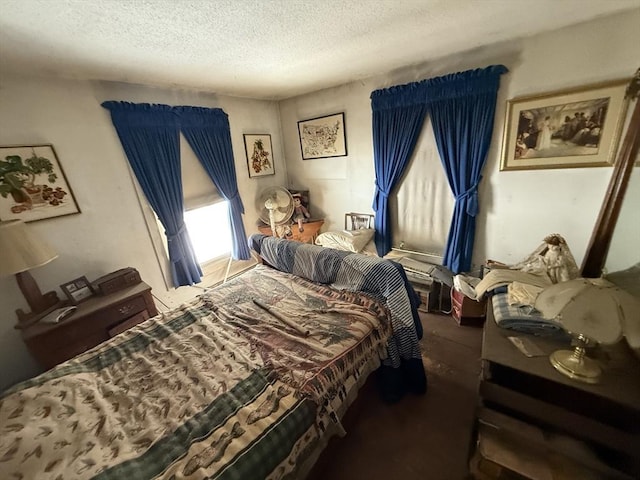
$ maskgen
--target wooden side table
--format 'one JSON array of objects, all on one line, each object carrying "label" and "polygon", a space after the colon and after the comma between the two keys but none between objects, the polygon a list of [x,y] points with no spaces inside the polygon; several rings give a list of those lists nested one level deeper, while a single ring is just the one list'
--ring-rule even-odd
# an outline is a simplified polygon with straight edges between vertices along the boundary
[{"label": "wooden side table", "polygon": [[[640,377],[638,373],[639,364],[624,341],[612,346],[602,347],[603,374],[600,383],[592,385],[573,380],[556,371],[549,362],[548,355],[559,348],[567,348],[569,343],[531,336],[497,327],[490,303],[483,333],[482,357],[482,374],[479,387],[480,406],[477,415],[476,434],[486,433],[493,443],[511,451],[511,458],[527,458],[530,465],[532,457],[554,473],[559,466],[596,473],[584,476],[576,475],[570,478],[607,478],[625,479],[640,478]],[[545,355],[528,358],[508,340],[508,336],[530,337]],[[483,462],[480,445],[471,463],[480,466]],[[576,448],[576,441],[582,442],[586,447]],[[561,434],[565,440],[553,442]],[[510,471],[504,466],[500,466],[502,472]],[[482,445],[482,439],[478,436],[477,441]],[[583,454],[587,447],[589,454]],[[562,476],[552,478],[569,478]]]},{"label": "wooden side table", "polygon": [[[290,225],[291,235],[283,237],[286,239],[298,241],[304,243],[308,243],[313,244],[319,233],[320,229],[324,222],[323,218],[320,220],[314,220],[303,224],[304,232],[299,232],[297,224]],[[259,226],[258,228],[260,232],[266,235],[272,236],[273,234],[269,226]]]},{"label": "wooden side table", "polygon": [[157,310],[151,294],[151,287],[145,283],[140,283],[106,296],[95,296],[79,304],[75,312],[57,324],[38,323],[22,330],[22,337],[29,350],[43,368],[49,369],[93,347],[157,314]]}]

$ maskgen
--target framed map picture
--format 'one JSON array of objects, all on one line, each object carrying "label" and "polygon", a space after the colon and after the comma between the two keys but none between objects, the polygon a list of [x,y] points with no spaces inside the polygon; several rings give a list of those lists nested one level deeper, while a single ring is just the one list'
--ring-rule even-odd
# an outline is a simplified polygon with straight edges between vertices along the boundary
[{"label": "framed map picture", "polygon": [[78,213],[80,210],[65,176],[52,145],[30,145],[28,146],[12,146],[0,147],[0,221],[12,220],[17,219],[28,222]]},{"label": "framed map picture", "polygon": [[302,157],[303,160],[321,158],[338,157],[347,155],[346,137],[344,117],[344,112],[315,118],[298,122],[298,126]]}]

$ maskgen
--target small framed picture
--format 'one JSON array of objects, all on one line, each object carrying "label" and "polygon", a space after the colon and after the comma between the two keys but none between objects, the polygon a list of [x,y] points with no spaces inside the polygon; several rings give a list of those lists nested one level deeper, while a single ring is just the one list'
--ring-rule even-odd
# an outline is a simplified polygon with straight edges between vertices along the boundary
[{"label": "small framed picture", "polygon": [[83,276],[61,285],[60,287],[67,297],[73,304],[77,304],[95,295],[90,283],[85,276]]},{"label": "small framed picture", "polygon": [[274,175],[275,171],[270,134],[243,134],[249,173],[249,178],[269,175]]}]

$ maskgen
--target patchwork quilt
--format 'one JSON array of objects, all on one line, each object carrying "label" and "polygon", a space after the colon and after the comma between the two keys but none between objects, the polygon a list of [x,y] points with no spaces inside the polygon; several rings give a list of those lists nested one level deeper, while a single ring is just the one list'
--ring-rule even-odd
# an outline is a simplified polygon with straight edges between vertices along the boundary
[{"label": "patchwork quilt", "polygon": [[172,311],[138,325],[111,340],[31,380],[17,385],[0,396],[0,478],[13,479],[261,479],[297,478],[300,464],[315,450],[328,427],[339,421],[332,407],[345,398],[348,386],[360,383],[385,355],[385,345],[391,333],[388,308],[372,297],[345,291],[338,291],[268,268],[260,266]]}]

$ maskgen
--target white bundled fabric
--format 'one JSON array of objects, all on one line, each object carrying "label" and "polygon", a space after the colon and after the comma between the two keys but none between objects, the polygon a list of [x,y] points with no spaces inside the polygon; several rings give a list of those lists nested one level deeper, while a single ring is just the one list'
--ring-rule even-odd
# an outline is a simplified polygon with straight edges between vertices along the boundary
[{"label": "white bundled fabric", "polygon": [[531,254],[521,262],[508,268],[538,275],[548,276],[552,283],[564,282],[579,277],[579,270],[574,258],[564,238],[558,234],[551,234],[544,238],[544,242]]}]

